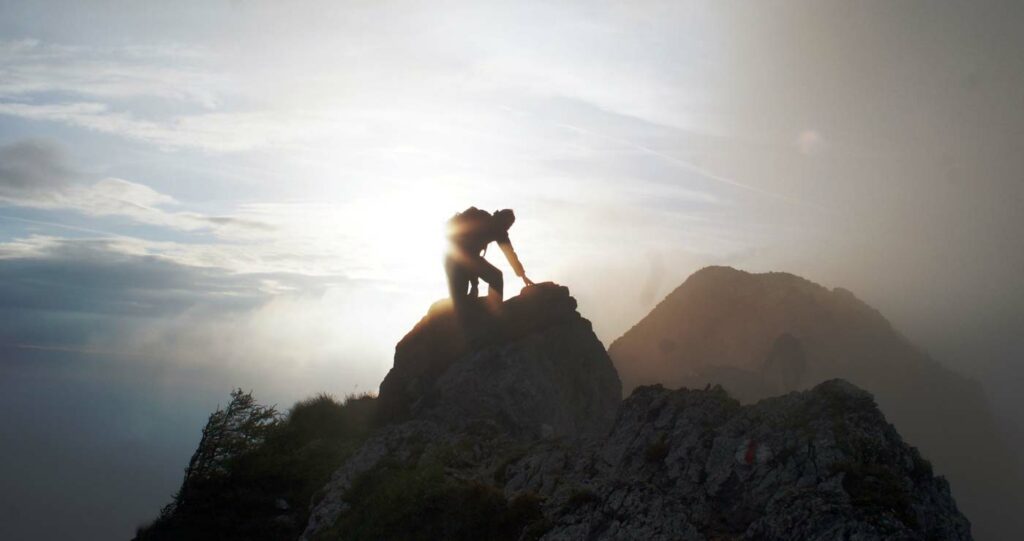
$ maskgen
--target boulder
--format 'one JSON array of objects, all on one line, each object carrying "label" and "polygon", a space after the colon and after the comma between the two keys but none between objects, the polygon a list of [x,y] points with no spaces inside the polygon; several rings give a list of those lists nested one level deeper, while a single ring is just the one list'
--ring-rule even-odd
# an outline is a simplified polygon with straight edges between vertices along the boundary
[{"label": "boulder", "polygon": [[580,316],[567,288],[549,282],[524,288],[519,296],[508,299],[498,311],[491,311],[483,298],[473,299],[456,311],[448,299],[434,304],[426,315],[397,345],[393,367],[381,384],[379,397],[382,414],[388,423],[412,419],[427,419],[458,429],[473,423],[498,423],[505,432],[533,436],[542,434],[577,437],[601,433],[609,427],[621,395],[621,384],[603,345],[593,333],[590,322]]}]

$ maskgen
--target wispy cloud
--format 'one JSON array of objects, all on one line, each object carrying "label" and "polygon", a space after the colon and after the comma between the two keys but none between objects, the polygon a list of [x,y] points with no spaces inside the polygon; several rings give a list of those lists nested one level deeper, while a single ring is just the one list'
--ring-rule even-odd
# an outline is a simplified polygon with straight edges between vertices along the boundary
[{"label": "wispy cloud", "polygon": [[67,161],[61,148],[52,142],[41,140],[23,140],[0,147],[0,204],[41,209],[59,209],[72,210],[90,216],[115,216],[127,218],[141,224],[153,225],[184,231],[211,230],[223,236],[229,236],[270,230],[271,226],[258,220],[229,216],[212,216],[194,212],[172,210],[181,204],[171,196],[161,193],[146,185],[118,178],[105,178],[90,184],[82,181],[83,175],[74,171]]},{"label": "wispy cloud", "polygon": [[30,39],[0,42],[0,115],[58,123],[147,142],[164,149],[198,149],[211,152],[234,152],[290,143],[323,131],[314,124],[324,117],[323,111],[306,112],[292,108],[261,107],[248,110],[221,110],[221,104],[228,98],[235,97],[241,84],[230,85],[230,74],[216,65],[217,55],[205,49],[177,45],[106,47],[55,44]]},{"label": "wispy cloud", "polygon": [[220,95],[227,82],[225,75],[211,68],[209,62],[215,56],[210,51],[181,45],[104,47],[47,43],[33,39],[0,41],[0,97],[18,99],[44,93],[73,95],[115,100],[143,97],[191,103],[213,109],[220,101]]},{"label": "wispy cloud", "polygon": [[[244,370],[266,374],[271,367],[276,377],[316,367],[347,373],[347,380],[372,388],[383,374],[392,345],[419,316],[422,307],[396,301],[402,293],[370,290],[363,284],[343,276],[311,276],[280,272],[239,274],[228,268],[190,266],[169,258],[152,256],[152,249],[124,239],[66,239],[51,237],[36,237],[0,244],[0,312],[6,324],[0,329],[0,344],[51,351],[115,353],[119,359],[203,366],[209,371]],[[365,324],[367,319],[381,323],[372,327]],[[394,302],[378,302],[387,297]],[[347,328],[355,332],[338,332]]]},{"label": "wispy cloud", "polygon": [[[324,132],[324,115],[298,111],[281,112],[269,111],[230,113],[202,113],[152,119],[140,118],[130,112],[118,111],[108,104],[93,102],[65,102],[38,104],[34,103],[7,102],[0,104],[0,114],[35,120],[57,122],[94,131],[143,141],[168,150],[188,148],[214,152],[232,152],[249,150],[276,145],[291,144]],[[314,123],[305,122],[312,117]],[[319,128],[314,122],[320,121]]]},{"label": "wispy cloud", "polygon": [[[776,192],[763,189],[751,184],[712,171],[704,167],[663,151],[619,137],[596,132],[568,124],[558,124],[559,127],[588,135],[594,137],[612,141],[648,155],[656,157],[685,170],[695,174],[704,179],[763,196],[824,210],[820,205],[810,203],[802,199]],[[820,136],[815,142],[810,144],[817,144],[820,140]]]}]

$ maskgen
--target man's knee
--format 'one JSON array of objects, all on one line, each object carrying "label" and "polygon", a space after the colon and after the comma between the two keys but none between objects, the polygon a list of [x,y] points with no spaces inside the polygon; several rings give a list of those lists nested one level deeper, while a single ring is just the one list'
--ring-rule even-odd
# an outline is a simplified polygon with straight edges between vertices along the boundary
[{"label": "man's knee", "polygon": [[490,288],[494,289],[499,291],[503,289],[503,274],[499,269],[494,269],[494,271],[489,273],[489,276],[484,277]]}]

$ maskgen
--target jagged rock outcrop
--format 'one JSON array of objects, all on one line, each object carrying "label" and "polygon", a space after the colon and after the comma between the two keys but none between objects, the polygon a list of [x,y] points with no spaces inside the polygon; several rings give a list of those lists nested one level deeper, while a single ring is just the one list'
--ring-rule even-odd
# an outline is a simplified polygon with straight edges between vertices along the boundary
[{"label": "jagged rock outcrop", "polygon": [[[602,348],[565,288],[547,284],[527,289],[499,316],[476,314],[461,321],[443,305],[436,305],[397,348],[395,365],[379,394],[390,424],[379,429],[338,469],[313,505],[303,539],[347,539],[370,532],[367,516],[380,514],[379,503],[428,507],[427,511],[404,509],[372,523],[410,528],[431,527],[430,516],[452,511],[450,507],[486,501],[504,535],[480,534],[476,538],[567,540],[586,539],[704,540],[721,539],[970,539],[970,525],[957,509],[944,480],[933,475],[927,462],[902,441],[878,410],[870,395],[843,381],[830,381],[810,390],[743,406],[721,389],[670,391],[658,386],[640,388],[620,404],[618,381]],[[431,480],[427,490],[420,481],[395,486],[394,479]]]},{"label": "jagged rock outcrop", "polygon": [[427,448],[421,442],[433,442],[430,448],[469,445],[478,449],[473,461],[480,462],[485,445],[491,456],[518,443],[544,438],[565,438],[574,440],[603,435],[611,425],[621,398],[621,384],[605,349],[592,330],[591,324],[576,311],[576,302],[566,288],[549,282],[522,289],[521,294],[506,301],[500,311],[491,311],[481,297],[456,311],[448,299],[435,303],[421,321],[397,344],[394,365],[381,384],[378,403],[382,423],[389,423],[335,474],[322,499],[312,512],[307,535],[312,535],[349,507],[343,496],[358,476],[397,457],[403,461]]},{"label": "jagged rock outcrop", "polygon": [[1024,480],[1010,449],[1004,443],[979,385],[943,367],[899,333],[884,316],[843,288],[829,289],[789,273],[752,274],[727,267],[708,267],[693,274],[643,319],[608,348],[627,392],[639,385],[661,383],[669,387],[701,388],[708,384],[720,384],[744,403],[790,391],[804,389],[831,378],[843,378],[871,392],[900,433],[934,462],[938,471],[950,478],[957,500],[975,525],[975,533],[981,540],[1024,537],[1024,523],[1017,514],[1003,513],[1003,508],[1024,506],[1019,487]]},{"label": "jagged rock outcrop", "polygon": [[456,312],[448,300],[437,302],[423,319],[397,344],[394,366],[382,382],[379,397],[381,411],[387,422],[409,419],[432,420],[457,430],[478,422],[498,423],[505,432],[529,435],[581,436],[601,432],[609,427],[621,395],[621,384],[603,345],[593,333],[590,322],[580,316],[567,288],[546,282],[524,289],[521,294],[506,301],[500,311],[493,314],[482,298]]},{"label": "jagged rock outcrop", "polygon": [[642,387],[623,403],[613,430],[595,451],[592,464],[564,476],[562,492],[555,491],[550,506],[554,524],[545,539],[970,539],[970,524],[957,510],[945,481],[932,475],[931,467],[914,448],[907,446],[876,408],[869,394],[841,380],[832,380],[806,392],[765,400],[753,406],[742,406],[719,388],[707,391],[669,391],[659,386]]}]

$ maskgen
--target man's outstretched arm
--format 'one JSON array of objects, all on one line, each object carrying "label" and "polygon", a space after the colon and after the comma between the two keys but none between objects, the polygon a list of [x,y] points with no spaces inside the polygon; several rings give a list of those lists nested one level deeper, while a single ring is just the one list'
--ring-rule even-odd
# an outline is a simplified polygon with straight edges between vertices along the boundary
[{"label": "man's outstretched arm", "polygon": [[497,243],[505,255],[509,263],[517,276],[522,277],[525,273],[522,265],[518,258],[517,254],[514,250],[510,241],[504,240]]},{"label": "man's outstretched arm", "polygon": [[505,255],[507,260],[517,276],[522,278],[526,285],[533,285],[533,283],[530,279],[526,277],[524,269],[515,252],[510,241],[504,240],[497,243]]}]

